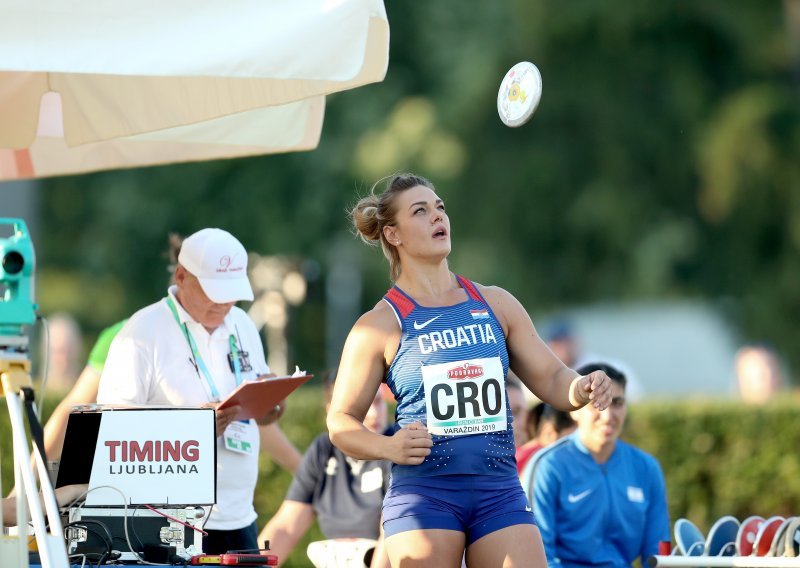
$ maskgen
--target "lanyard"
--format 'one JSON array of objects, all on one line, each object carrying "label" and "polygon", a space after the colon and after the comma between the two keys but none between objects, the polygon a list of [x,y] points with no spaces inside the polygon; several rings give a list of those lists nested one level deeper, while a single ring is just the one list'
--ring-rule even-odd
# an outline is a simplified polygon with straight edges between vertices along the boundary
[{"label": "lanyard", "polygon": [[[178,313],[172,298],[168,296],[166,299],[168,305],[176,321],[181,328],[190,348],[198,369],[201,371],[209,387],[213,401],[220,401],[219,392],[213,379],[198,350],[192,335],[185,323],[181,323]],[[239,386],[242,381],[240,373],[240,363],[238,357],[238,350],[234,336],[230,334],[229,341],[230,348],[233,356],[233,367],[236,385]]]}]

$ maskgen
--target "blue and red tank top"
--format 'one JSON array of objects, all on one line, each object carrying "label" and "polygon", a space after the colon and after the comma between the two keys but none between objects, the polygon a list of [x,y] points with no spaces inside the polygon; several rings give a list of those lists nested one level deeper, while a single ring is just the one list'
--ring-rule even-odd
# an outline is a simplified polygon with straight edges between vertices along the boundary
[{"label": "blue and red tank top", "polygon": [[401,327],[401,339],[397,353],[387,373],[387,382],[397,401],[395,420],[398,425],[405,426],[416,421],[426,424],[433,437],[432,452],[421,465],[393,465],[392,479],[421,476],[463,474],[498,475],[516,475],[512,421],[504,380],[508,370],[508,354],[503,330],[489,305],[472,282],[460,276],[455,277],[467,294],[467,300],[456,305],[441,307],[423,307],[395,285],[383,298],[393,309]]}]

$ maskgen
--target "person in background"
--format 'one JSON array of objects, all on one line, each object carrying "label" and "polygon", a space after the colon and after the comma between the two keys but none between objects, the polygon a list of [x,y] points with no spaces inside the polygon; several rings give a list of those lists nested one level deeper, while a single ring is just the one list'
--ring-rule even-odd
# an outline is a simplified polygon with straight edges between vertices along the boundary
[{"label": "person in background", "polygon": [[749,404],[763,404],[773,399],[784,386],[784,381],[780,363],[774,350],[766,344],[749,344],[740,348],[735,355],[735,368],[738,391],[741,400]]},{"label": "person in background", "polygon": [[[52,412],[44,427],[44,444],[48,461],[60,461],[69,414],[75,406],[87,405],[96,403],[100,380],[111,343],[128,320],[124,319],[102,330],[95,344],[91,350],[86,364],[79,377],[71,389]],[[261,450],[269,455],[283,468],[294,473],[300,462],[301,454],[285,435],[278,423],[274,422],[259,429]],[[173,278],[183,237],[175,233],[170,233],[168,255],[169,259],[168,270],[170,274],[170,283],[173,284]]]},{"label": "person in background", "polygon": [[529,440],[528,433],[525,426],[528,420],[529,411],[522,384],[518,378],[510,370],[506,379],[507,385],[507,393],[510,410],[513,417],[513,427],[515,448],[519,448]]},{"label": "person in background", "polygon": [[86,405],[96,403],[98,387],[102,370],[111,340],[115,337],[127,320],[123,320],[102,331],[91,351],[87,362],[77,381],[66,395],[59,403],[45,424],[44,429],[44,438],[45,450],[48,460],[60,461],[69,414],[74,406]]},{"label": "person in background", "polygon": [[[57,503],[61,507],[67,506],[83,495],[88,490],[88,485],[82,484],[75,484],[61,487],[54,490]],[[15,526],[17,523],[17,496],[2,498],[2,503],[0,507],[2,510],[2,522],[4,526]],[[44,510],[44,502],[42,506]],[[28,515],[30,518],[30,510]]]},{"label": "person in background", "polygon": [[551,320],[544,328],[543,336],[550,350],[570,368],[576,368],[591,362],[601,360],[610,364],[625,374],[626,378],[626,399],[630,402],[637,402],[642,400],[646,395],[644,387],[631,367],[625,362],[616,357],[607,354],[588,351],[581,341],[574,321],[567,316],[561,315]]},{"label": "person in background", "polygon": [[[555,357],[539,337],[525,309],[510,293],[498,287],[479,285],[450,271],[451,227],[443,202],[428,179],[412,174],[391,175],[381,196],[374,193],[360,200],[352,210],[354,226],[365,242],[380,244],[389,262],[394,286],[374,308],[359,318],[346,339],[327,421],[332,443],[351,457],[364,460],[387,459],[393,462],[391,484],[383,504],[383,523],[387,553],[393,566],[458,566],[465,557],[467,567],[542,566],[546,562],[539,533],[521,487],[514,462],[513,420],[505,394],[508,367],[539,397],[563,409],[576,409],[589,404],[604,410],[610,403],[610,380],[601,370],[582,377]],[[385,380],[395,396],[397,429],[391,437],[371,432],[363,421],[379,387]]]},{"label": "person in background", "polygon": [[[578,427],[568,412],[559,410],[544,402],[540,402],[528,412],[525,428],[529,441],[517,448],[516,457],[518,473],[522,476],[525,467],[532,456],[542,448],[548,446],[563,437],[573,432]],[[527,484],[523,483],[523,489]]]},{"label": "person in background", "polygon": [[601,369],[612,379],[612,401],[609,409],[601,410],[588,406],[572,413],[578,425],[577,431],[538,453],[533,480],[533,503],[534,513],[540,528],[549,566],[574,567],[599,566],[630,566],[637,558],[644,566],[649,557],[657,554],[659,542],[671,539],[664,477],[658,461],[651,455],[618,439],[626,419],[625,375],[606,363],[591,363],[578,368],[578,373],[590,373]]},{"label": "person in background", "polygon": [[567,366],[572,367],[578,363],[579,349],[578,341],[573,326],[570,321],[562,317],[559,317],[548,323],[543,334],[546,343],[552,352]]},{"label": "person in background", "polygon": [[[165,298],[135,313],[112,340],[101,377],[97,399],[99,404],[191,406],[209,406],[216,409],[217,453],[216,502],[204,527],[203,551],[216,555],[231,550],[257,549],[257,531],[253,495],[258,474],[259,428],[255,421],[233,421],[240,407],[218,408],[220,402],[244,381],[270,373],[258,331],[246,313],[234,305],[238,301],[252,301],[254,297],[247,273],[247,251],[233,235],[221,229],[209,228],[197,232],[183,240],[174,275],[175,285],[170,287]],[[282,407],[278,404],[266,420],[273,421],[279,417]]]},{"label": "person in background", "polygon": [[[325,432],[316,437],[304,454],[301,464],[279,509],[264,527],[258,538],[258,542],[270,541],[271,553],[278,555],[281,564],[289,556],[299,540],[305,535],[315,519],[326,539],[353,538],[378,540],[378,544],[372,556],[371,567],[388,566],[388,559],[384,552],[380,536],[381,505],[389,483],[391,463],[385,460],[357,460],[348,457],[331,443],[329,435]],[[387,404],[379,391],[375,396],[364,419],[365,426],[372,432],[386,434],[390,430]],[[325,382],[326,412],[329,408],[335,372],[327,374]]]},{"label": "person in background", "polygon": [[47,352],[42,355],[47,357],[47,377],[43,377],[46,381],[47,388],[62,393],[72,388],[78,377],[82,356],[82,335],[79,325],[71,315],[62,312],[54,314],[47,318]]}]

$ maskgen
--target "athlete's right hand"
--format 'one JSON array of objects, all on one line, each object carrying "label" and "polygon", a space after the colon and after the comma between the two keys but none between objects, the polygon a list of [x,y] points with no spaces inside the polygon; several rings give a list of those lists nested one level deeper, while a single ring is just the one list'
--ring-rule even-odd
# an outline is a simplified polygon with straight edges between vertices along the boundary
[{"label": "athlete's right hand", "polygon": [[389,442],[387,450],[387,456],[390,461],[402,465],[420,465],[431,452],[431,448],[433,444],[431,435],[423,424],[419,422],[414,422],[398,430],[389,438]]}]

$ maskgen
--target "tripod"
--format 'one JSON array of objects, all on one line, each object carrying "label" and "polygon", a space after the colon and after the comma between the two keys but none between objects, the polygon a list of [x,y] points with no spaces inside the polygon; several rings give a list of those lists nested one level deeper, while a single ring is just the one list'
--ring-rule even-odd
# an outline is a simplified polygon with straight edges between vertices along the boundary
[{"label": "tripod", "polygon": [[[30,512],[41,562],[44,568],[69,568],[69,562],[64,541],[63,532],[54,490],[50,481],[44,457],[38,447],[34,446],[34,458],[41,485],[44,509],[40,500],[31,460],[31,449],[24,425],[24,403],[33,404],[33,393],[27,344],[27,337],[20,335],[12,336],[0,335],[0,385],[7,402],[12,431],[15,469],[15,489],[17,497],[17,518],[18,534],[16,538],[5,535],[0,514],[0,568],[26,568],[28,564],[27,544],[28,536],[26,528],[28,523],[25,501]],[[45,513],[49,525],[45,524]]]}]

